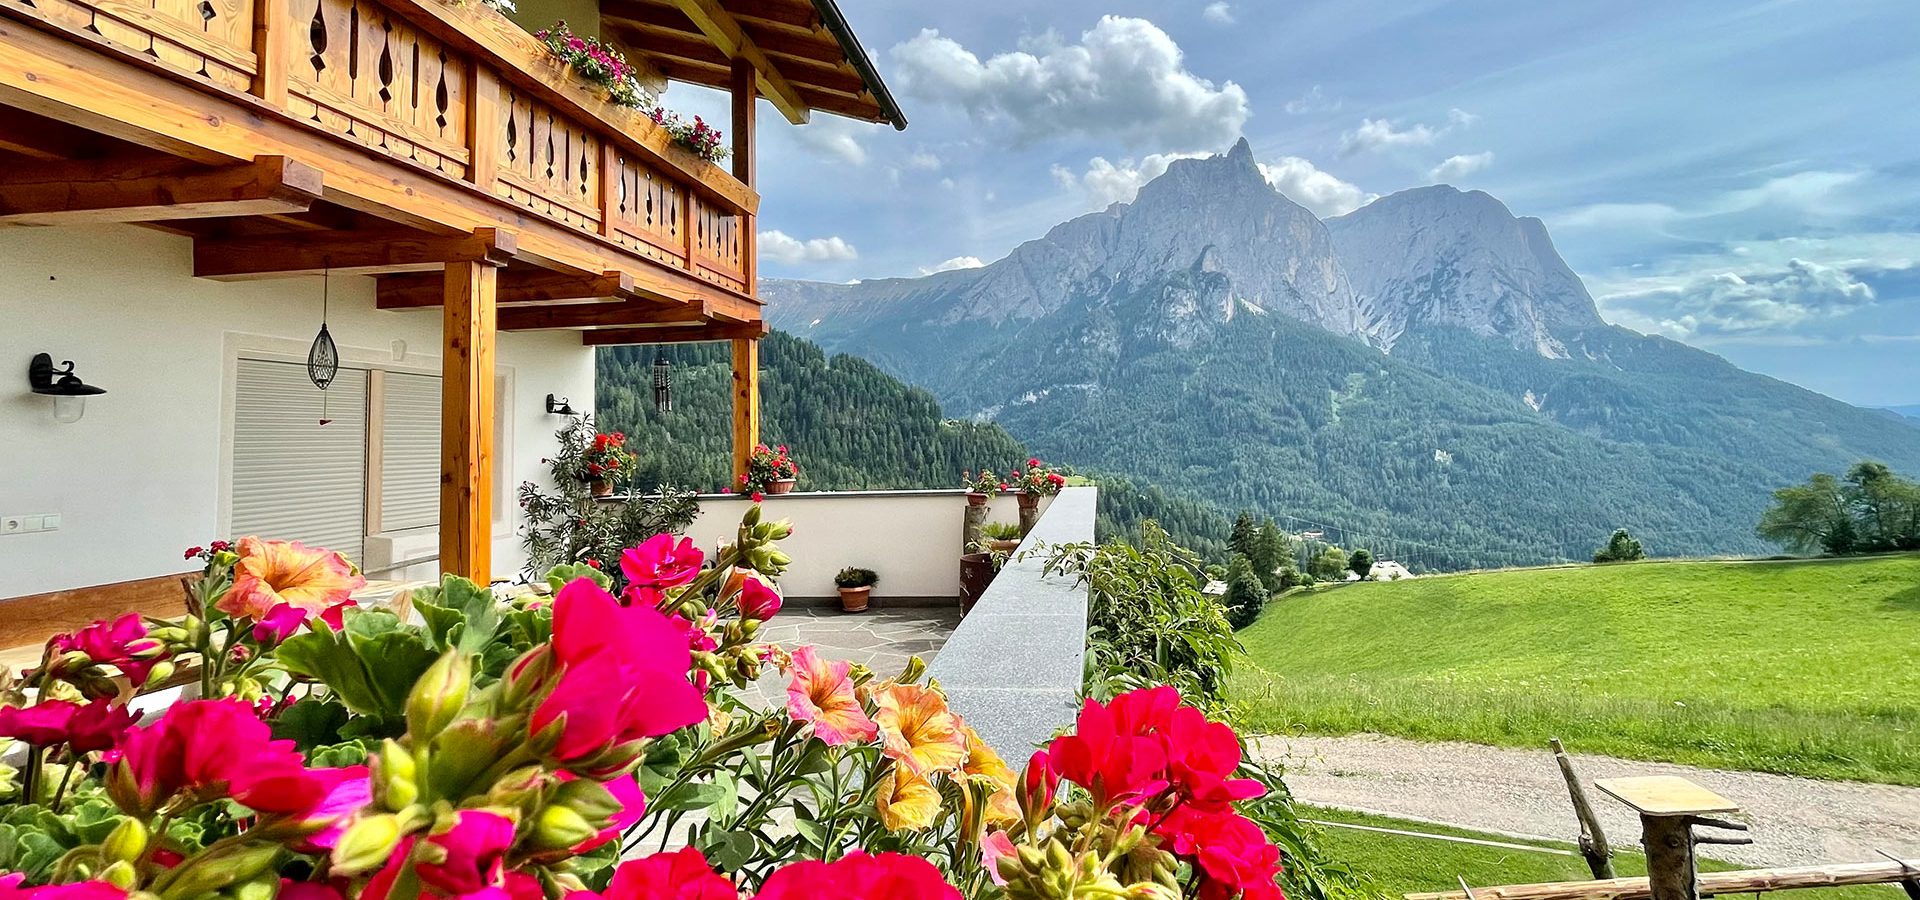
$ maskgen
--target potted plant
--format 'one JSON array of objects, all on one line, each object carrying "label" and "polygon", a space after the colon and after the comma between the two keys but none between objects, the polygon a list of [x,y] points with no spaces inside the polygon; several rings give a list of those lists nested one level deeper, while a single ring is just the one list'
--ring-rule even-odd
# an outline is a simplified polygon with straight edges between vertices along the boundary
[{"label": "potted plant", "polygon": [[536,32],[535,37],[544,43],[551,54],[575,75],[606,90],[610,103],[631,108],[643,108],[647,103],[650,94],[638,79],[638,71],[620,51],[596,38],[577,36],[564,21],[558,21],[553,27]]},{"label": "potted plant", "polygon": [[873,570],[855,567],[845,567],[837,573],[834,580],[840,596],[843,612],[864,612],[868,607],[872,588],[878,582],[878,576]]},{"label": "potted plant", "polygon": [[615,480],[626,477],[634,468],[635,457],[624,449],[625,437],[623,432],[595,434],[591,444],[581,456],[581,479],[589,483],[593,497],[606,497],[613,493]]},{"label": "potted plant", "polygon": [[1008,485],[1000,480],[991,470],[983,467],[977,477],[971,472],[963,472],[963,485],[967,491],[968,504],[972,506],[985,506],[993,495],[1007,490]]},{"label": "potted plant", "polygon": [[1010,552],[1018,548],[1023,536],[1018,525],[1014,523],[998,522],[988,522],[981,528],[986,548],[995,552]]},{"label": "potted plant", "polygon": [[757,501],[765,495],[789,493],[797,482],[798,466],[793,462],[785,445],[774,448],[761,444],[755,446],[749,460],[748,471],[738,478],[741,490]]}]

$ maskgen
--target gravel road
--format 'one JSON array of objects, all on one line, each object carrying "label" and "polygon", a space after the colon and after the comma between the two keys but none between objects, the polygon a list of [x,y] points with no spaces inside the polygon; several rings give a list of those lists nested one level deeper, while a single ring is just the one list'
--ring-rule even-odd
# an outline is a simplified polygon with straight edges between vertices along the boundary
[{"label": "gravel road", "polygon": [[[1259,739],[1256,751],[1287,766],[1287,783],[1304,803],[1353,809],[1501,833],[1572,840],[1579,833],[1564,784],[1550,752],[1497,748],[1474,744],[1419,742],[1375,735],[1339,737],[1268,737]],[[1876,849],[1910,858],[1920,857],[1920,788],[1816,780],[1760,773],[1727,771],[1575,754],[1576,765],[1585,779],[1630,775],[1671,774],[1687,777],[1741,805],[1755,844],[1704,848],[1704,854],[1742,865],[1773,866],[1882,860]],[[1617,847],[1636,846],[1640,835],[1636,817],[1625,807],[1588,786],[1609,837]]]}]

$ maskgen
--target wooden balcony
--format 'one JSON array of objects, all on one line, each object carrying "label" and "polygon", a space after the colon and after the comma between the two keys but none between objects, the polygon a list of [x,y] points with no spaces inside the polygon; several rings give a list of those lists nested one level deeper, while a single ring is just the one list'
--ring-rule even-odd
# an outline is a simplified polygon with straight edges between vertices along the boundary
[{"label": "wooden balcony", "polygon": [[[175,229],[209,241],[405,228],[429,235],[469,235],[484,227],[515,236],[509,274],[524,268],[594,279],[621,272],[633,281],[632,298],[682,306],[718,323],[757,323],[750,234],[759,196],[731,173],[676,146],[640,112],[612,105],[554,61],[535,37],[477,1],[463,5],[424,0],[0,0],[0,149],[46,160],[95,160],[94,182],[110,180],[100,161],[122,159],[148,167],[159,153],[193,166],[242,169],[261,157],[281,157],[319,172],[319,190],[304,209],[290,200],[277,219],[245,216],[247,208],[180,209]],[[2,213],[20,222],[47,211],[8,204]],[[396,263],[357,267],[368,274],[411,270]],[[113,210],[102,208],[87,221],[112,221]],[[162,208],[139,217],[168,223]]]}]

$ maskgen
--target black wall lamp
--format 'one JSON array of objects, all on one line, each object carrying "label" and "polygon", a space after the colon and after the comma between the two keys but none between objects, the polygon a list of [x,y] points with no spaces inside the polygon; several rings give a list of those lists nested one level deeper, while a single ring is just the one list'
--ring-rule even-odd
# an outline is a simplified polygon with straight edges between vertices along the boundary
[{"label": "black wall lamp", "polygon": [[105,393],[104,389],[84,383],[74,372],[75,364],[71,360],[63,361],[63,368],[56,368],[49,353],[39,353],[32,358],[29,365],[29,382],[33,393],[54,397],[54,419],[62,423],[75,423],[84,416],[85,397]]},{"label": "black wall lamp", "polygon": [[573,416],[580,415],[571,407],[569,399],[564,398],[556,399],[556,395],[549,393],[546,397],[546,412],[551,415]]}]

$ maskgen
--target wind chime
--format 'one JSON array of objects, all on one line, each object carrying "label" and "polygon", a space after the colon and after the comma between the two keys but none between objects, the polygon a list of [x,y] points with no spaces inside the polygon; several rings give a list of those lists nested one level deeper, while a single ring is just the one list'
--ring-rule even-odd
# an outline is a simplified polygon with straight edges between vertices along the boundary
[{"label": "wind chime", "polygon": [[307,370],[310,380],[322,393],[323,406],[319,426],[330,424],[327,390],[337,375],[339,367],[338,348],[328,330],[327,320],[330,298],[330,268],[323,268],[323,314],[319,331],[311,346],[307,360]]},{"label": "wind chime", "polygon": [[662,350],[657,356],[652,365],[653,383],[653,394],[657,412],[666,413],[672,410],[671,385],[671,364]]}]

